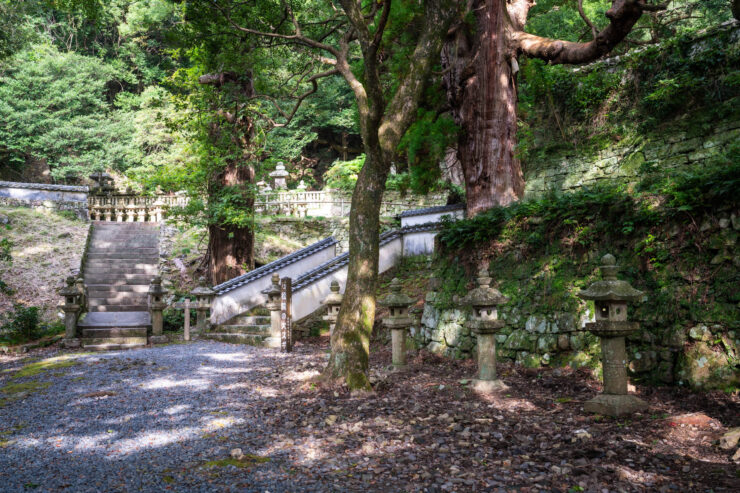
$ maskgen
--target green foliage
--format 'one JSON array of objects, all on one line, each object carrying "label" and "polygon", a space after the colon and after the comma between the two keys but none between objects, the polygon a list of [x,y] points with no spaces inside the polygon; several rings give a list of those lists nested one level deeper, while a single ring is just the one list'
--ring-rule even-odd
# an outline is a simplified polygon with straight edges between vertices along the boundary
[{"label": "green foliage", "polygon": [[40,322],[39,312],[39,308],[34,306],[27,307],[21,304],[14,304],[13,310],[2,315],[0,329],[0,342],[7,344],[16,344],[37,339],[43,335],[45,328]]},{"label": "green foliage", "polygon": [[346,161],[336,160],[323,176],[328,187],[345,191],[353,191],[360,171],[365,161],[365,155],[363,154],[352,160]]}]

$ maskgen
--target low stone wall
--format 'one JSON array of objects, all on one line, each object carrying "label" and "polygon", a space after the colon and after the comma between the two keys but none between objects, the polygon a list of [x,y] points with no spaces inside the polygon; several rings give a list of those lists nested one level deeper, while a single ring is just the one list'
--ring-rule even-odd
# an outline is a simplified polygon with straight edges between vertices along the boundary
[{"label": "low stone wall", "polygon": [[73,211],[80,219],[88,220],[87,187],[45,184],[10,182],[0,181],[0,205],[15,207],[28,207],[40,211]]},{"label": "low stone wall", "polygon": [[[689,328],[678,328],[668,331],[658,340],[650,330],[639,330],[627,339],[628,368],[632,376],[659,383],[685,385],[697,388],[730,388],[740,386],[740,369],[737,365],[740,357],[740,331],[730,330],[721,324],[697,323]],[[585,330],[585,323],[593,320],[589,312],[579,317],[570,313],[555,313],[547,314],[525,313],[503,306],[499,316],[507,323],[496,336],[498,358],[503,361],[512,361],[527,367],[556,366],[589,367],[600,369],[600,350],[599,339]],[[464,309],[439,309],[434,304],[436,293],[428,293],[420,325],[411,329],[411,337],[415,344],[437,354],[455,358],[469,358],[475,355],[477,339],[465,325],[469,312]]]}]

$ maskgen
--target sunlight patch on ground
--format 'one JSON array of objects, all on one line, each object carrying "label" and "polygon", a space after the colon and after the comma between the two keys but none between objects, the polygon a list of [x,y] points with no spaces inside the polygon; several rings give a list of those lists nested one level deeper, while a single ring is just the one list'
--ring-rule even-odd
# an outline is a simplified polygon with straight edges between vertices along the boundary
[{"label": "sunlight patch on ground", "polygon": [[180,380],[175,380],[171,378],[165,377],[163,378],[155,379],[140,385],[141,388],[147,390],[153,390],[177,387],[189,387],[202,390],[206,389],[211,385],[211,381],[209,380],[198,378],[188,378]]},{"label": "sunlight patch on ground", "polygon": [[227,354],[219,353],[208,353],[203,355],[216,361],[233,362],[246,362],[252,358],[251,355],[246,354],[242,353],[225,353]]},{"label": "sunlight patch on ground", "polygon": [[307,370],[305,371],[292,371],[285,374],[284,377],[286,380],[293,381],[299,381],[303,382],[308,380],[321,374],[316,370]]},{"label": "sunlight patch on ground", "polygon": [[261,397],[268,397],[272,398],[280,396],[280,391],[272,387],[264,387],[258,385],[254,387],[253,386],[252,391]]}]

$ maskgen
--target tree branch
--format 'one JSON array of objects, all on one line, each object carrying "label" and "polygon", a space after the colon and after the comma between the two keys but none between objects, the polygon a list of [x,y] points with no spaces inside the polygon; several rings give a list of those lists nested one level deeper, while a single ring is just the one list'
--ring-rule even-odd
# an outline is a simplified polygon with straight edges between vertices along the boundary
[{"label": "tree branch", "polygon": [[[551,39],[533,35],[522,31],[511,32],[511,40],[519,52],[534,58],[538,58],[554,64],[579,64],[591,62],[608,53],[628,35],[643,13],[645,4],[636,0],[613,0],[611,8],[605,14],[610,20],[610,24],[605,28],[591,41],[587,43],[580,43]],[[649,5],[649,10],[658,9],[659,5]]]},{"label": "tree branch", "polygon": [[584,22],[588,25],[591,30],[594,40],[597,36],[597,32],[598,32],[596,27],[586,14],[583,8],[583,0],[577,0],[577,8],[580,15]]}]

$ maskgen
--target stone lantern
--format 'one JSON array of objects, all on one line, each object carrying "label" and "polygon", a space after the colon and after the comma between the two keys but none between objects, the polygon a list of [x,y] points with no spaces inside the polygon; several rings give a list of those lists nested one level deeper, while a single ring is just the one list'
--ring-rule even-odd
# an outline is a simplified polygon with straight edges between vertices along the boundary
[{"label": "stone lantern", "polygon": [[265,306],[270,312],[270,336],[267,341],[268,347],[275,348],[280,348],[282,339],[281,332],[281,298],[280,275],[276,273],[272,275],[270,287],[261,292],[267,296],[268,301]]},{"label": "stone lantern", "polygon": [[80,342],[77,336],[77,321],[81,307],[80,301],[81,294],[77,286],[75,277],[71,276],[66,278],[66,286],[59,290],[59,294],[63,297],[64,301],[61,307],[65,314],[65,339],[64,343],[66,347],[79,347]]},{"label": "stone lantern", "polygon": [[387,328],[391,329],[392,335],[392,361],[394,369],[403,369],[406,365],[406,356],[405,352],[406,340],[406,330],[412,325],[412,320],[409,315],[409,307],[416,301],[401,292],[402,288],[401,282],[395,277],[390,284],[391,293],[379,301],[380,305],[388,307],[390,312],[390,316],[382,320],[383,325]]},{"label": "stone lantern", "polygon": [[473,310],[472,317],[466,324],[477,337],[478,371],[478,379],[474,381],[474,389],[486,393],[509,388],[497,377],[496,368],[496,347],[495,334],[506,325],[504,321],[498,319],[497,306],[507,302],[508,298],[502,295],[497,289],[490,286],[492,280],[487,269],[481,269],[478,274],[478,287],[469,292],[466,296],[459,300],[463,304],[471,306]]},{"label": "stone lantern", "polygon": [[287,172],[283,162],[278,162],[275,170],[268,175],[274,179],[274,188],[277,190],[283,189],[287,189],[287,183],[286,179],[289,175],[289,172]]},{"label": "stone lantern", "polygon": [[167,306],[164,297],[168,291],[162,287],[162,279],[159,275],[152,279],[148,292],[149,298],[149,309],[151,317],[152,327],[152,335],[149,341],[154,344],[166,343],[168,341],[167,337],[163,335],[163,311]]},{"label": "stone lantern", "polygon": [[579,292],[578,296],[585,300],[593,300],[595,304],[595,322],[586,324],[586,328],[601,339],[604,392],[584,404],[584,411],[615,416],[641,411],[647,409],[647,403],[635,396],[628,394],[628,385],[626,365],[625,337],[638,329],[638,323],[627,321],[627,303],[639,301],[644,293],[633,288],[628,282],[617,279],[618,267],[614,256],[607,254],[602,257],[601,271],[603,280],[594,282],[586,289]]},{"label": "stone lantern", "polygon": [[328,321],[330,328],[330,335],[332,335],[335,327],[343,298],[343,296],[340,292],[340,284],[335,280],[331,282],[330,288],[331,292],[322,303],[327,309],[326,315],[323,316],[323,320]]},{"label": "stone lantern", "polygon": [[197,313],[196,327],[199,332],[204,332],[206,329],[208,312],[211,306],[211,301],[215,293],[212,289],[206,286],[206,278],[201,276],[199,279],[199,285],[190,293],[196,297],[196,304],[195,308]]}]

